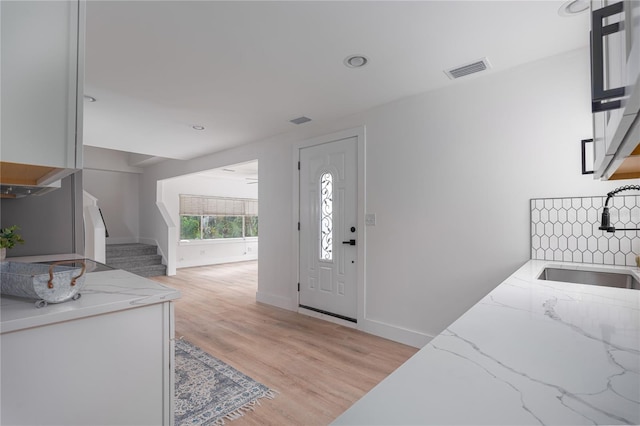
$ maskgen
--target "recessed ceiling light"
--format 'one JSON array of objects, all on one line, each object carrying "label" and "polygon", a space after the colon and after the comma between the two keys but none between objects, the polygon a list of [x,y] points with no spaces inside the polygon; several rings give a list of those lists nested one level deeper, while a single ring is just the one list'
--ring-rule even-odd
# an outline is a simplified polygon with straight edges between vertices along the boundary
[{"label": "recessed ceiling light", "polygon": [[191,127],[195,130],[201,131],[205,129],[205,127],[201,125],[194,125]]},{"label": "recessed ceiling light", "polygon": [[365,66],[368,62],[368,58],[362,55],[352,55],[345,58],[344,62],[345,66],[346,66],[350,68],[359,68]]},{"label": "recessed ceiling light", "polygon": [[93,97],[88,95],[84,95],[84,100],[88,101],[89,102],[96,102],[96,98]]},{"label": "recessed ceiling light", "polygon": [[570,17],[585,11],[589,9],[590,5],[589,4],[589,0],[569,0],[564,3],[558,10],[558,14],[563,17]]}]

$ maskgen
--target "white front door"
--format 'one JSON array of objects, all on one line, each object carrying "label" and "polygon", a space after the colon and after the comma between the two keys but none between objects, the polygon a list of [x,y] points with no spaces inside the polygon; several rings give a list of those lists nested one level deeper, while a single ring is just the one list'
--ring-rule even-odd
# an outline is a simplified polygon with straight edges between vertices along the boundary
[{"label": "white front door", "polygon": [[357,220],[357,137],[344,139],[300,149],[300,283],[299,306],[354,322],[357,317],[357,270],[356,266],[358,237]]}]

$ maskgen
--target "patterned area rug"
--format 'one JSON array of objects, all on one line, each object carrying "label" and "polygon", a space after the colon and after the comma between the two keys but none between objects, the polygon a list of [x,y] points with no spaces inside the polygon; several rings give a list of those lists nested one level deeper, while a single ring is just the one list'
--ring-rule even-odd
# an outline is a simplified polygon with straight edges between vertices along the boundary
[{"label": "patterned area rug", "polygon": [[176,340],[175,345],[175,422],[176,426],[213,425],[223,425],[226,420],[233,420],[242,416],[248,411],[252,411],[259,402],[260,398],[275,398],[276,392],[257,382],[185,340]]}]

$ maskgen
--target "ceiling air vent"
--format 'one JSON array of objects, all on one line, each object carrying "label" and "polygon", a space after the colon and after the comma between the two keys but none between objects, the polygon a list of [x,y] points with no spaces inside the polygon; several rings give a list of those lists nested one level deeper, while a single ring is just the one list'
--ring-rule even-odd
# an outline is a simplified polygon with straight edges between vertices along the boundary
[{"label": "ceiling air vent", "polygon": [[291,123],[298,125],[311,121],[311,119],[307,117],[303,116],[290,120]]},{"label": "ceiling air vent", "polygon": [[482,58],[481,60],[475,61],[471,63],[444,71],[447,76],[451,79],[455,79],[486,70],[492,67],[491,66],[487,58]]}]

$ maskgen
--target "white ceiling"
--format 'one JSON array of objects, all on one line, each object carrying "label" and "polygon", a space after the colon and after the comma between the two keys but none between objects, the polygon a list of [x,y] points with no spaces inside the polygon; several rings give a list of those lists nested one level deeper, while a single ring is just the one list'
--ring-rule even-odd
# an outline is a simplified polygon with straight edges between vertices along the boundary
[{"label": "white ceiling", "polygon": [[239,180],[249,184],[258,184],[258,161],[256,161],[234,164],[219,168],[197,173],[195,175],[205,178],[214,179],[214,180],[221,179]]},{"label": "white ceiling", "polygon": [[[318,1],[251,2],[239,1],[89,1],[87,5],[86,68],[85,92],[99,99],[94,103],[85,102],[84,141],[86,145],[177,159],[188,159],[284,133],[296,128],[288,120],[304,115],[316,121],[330,120],[356,113],[390,101],[470,79],[483,78],[481,73],[451,82],[442,70],[487,57],[494,67],[484,75],[588,45],[589,13],[567,18],[557,15],[562,1]],[[342,62],[350,54],[366,54],[370,62],[365,68],[349,69]],[[191,129],[194,124],[206,126],[202,132]]]}]

